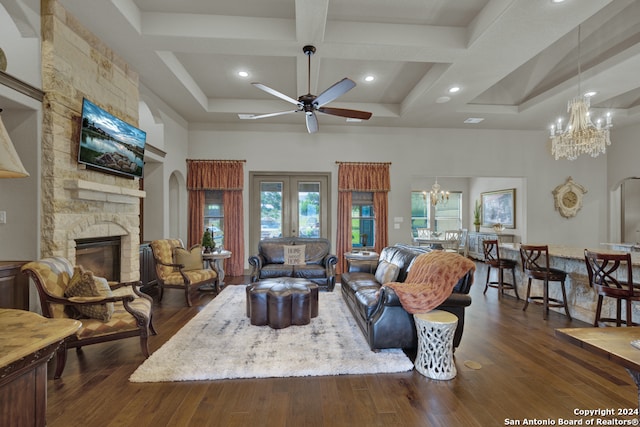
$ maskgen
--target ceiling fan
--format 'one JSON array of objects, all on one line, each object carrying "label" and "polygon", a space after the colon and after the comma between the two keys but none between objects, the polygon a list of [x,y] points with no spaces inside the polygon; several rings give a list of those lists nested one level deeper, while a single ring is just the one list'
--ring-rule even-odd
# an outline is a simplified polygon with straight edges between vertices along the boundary
[{"label": "ceiling fan", "polygon": [[256,87],[270,94],[296,105],[297,109],[258,115],[253,115],[246,117],[250,119],[258,119],[300,112],[305,112],[306,124],[309,133],[314,133],[318,131],[318,123],[315,111],[325,114],[349,118],[364,120],[368,120],[372,115],[372,113],[363,111],[339,108],[325,107],[325,105],[331,102],[356,86],[355,82],[348,78],[342,79],[318,95],[313,95],[310,93],[311,63],[311,56],[315,53],[316,49],[313,45],[307,45],[303,47],[303,51],[308,57],[308,94],[299,96],[297,100],[286,95],[276,90],[257,82],[251,83]]}]

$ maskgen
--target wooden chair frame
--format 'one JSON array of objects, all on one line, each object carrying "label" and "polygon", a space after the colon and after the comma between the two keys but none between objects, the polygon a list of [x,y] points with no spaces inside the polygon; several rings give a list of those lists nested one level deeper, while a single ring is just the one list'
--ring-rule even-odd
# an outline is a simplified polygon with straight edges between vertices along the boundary
[{"label": "wooden chair frame", "polygon": [[[483,294],[486,294],[489,287],[497,288],[501,297],[504,293],[504,289],[513,289],[516,297],[519,301],[519,296],[516,284],[515,267],[517,265],[516,261],[500,258],[499,241],[487,239],[483,241],[484,262],[487,266],[487,273],[485,287]],[[511,270],[512,278],[513,283],[508,283],[504,281],[504,269]],[[490,281],[490,276],[492,267],[498,270],[498,281]]]},{"label": "wooden chair frame", "polygon": [[[550,267],[550,259],[547,245],[529,245],[521,244],[520,251],[523,273],[528,279],[526,296],[523,311],[526,311],[529,302],[543,305],[543,318],[547,320],[550,307],[563,307],[568,318],[572,319],[568,309],[567,296],[565,286],[566,276],[566,272]],[[549,297],[549,282],[558,282],[560,283],[563,300]],[[531,296],[531,286],[533,280],[539,280],[543,281],[543,296]]]},{"label": "wooden chair frame", "polygon": [[[190,293],[192,287],[197,287],[208,284],[214,284],[216,292],[220,292],[219,281],[219,273],[213,263],[209,264],[210,269],[216,272],[215,277],[197,281],[193,281],[190,277],[189,272],[184,270],[184,265],[172,262],[168,262],[160,257],[156,250],[155,240],[150,244],[155,262],[157,280],[159,288],[159,295],[158,300],[162,301],[165,288],[170,288],[183,289],[187,305],[191,308],[192,304]],[[170,267],[179,271],[182,278],[182,283],[178,284],[170,284],[165,282],[165,275],[162,267]],[[175,247],[184,247],[180,239],[158,239],[175,243]],[[190,250],[194,247],[199,245],[194,245]]]},{"label": "wooden chair frame", "polygon": [[[598,295],[594,326],[606,326],[610,323],[615,323],[616,326],[623,326],[621,301],[626,300],[626,318],[624,322],[625,326],[640,326],[639,322],[634,324],[632,317],[632,301],[640,301],[640,285],[633,283],[631,253],[619,254],[601,253],[584,249],[584,254],[590,286],[594,288]],[[604,297],[616,298],[616,318],[601,318]],[[621,280],[617,277],[619,272],[626,273],[626,280]]]},{"label": "wooden chair frame", "polygon": [[[66,307],[74,307],[110,303],[122,303],[125,309],[135,320],[137,329],[119,330],[114,332],[81,338],[77,335],[73,335],[66,340],[64,345],[60,346],[56,352],[56,367],[53,379],[60,379],[66,364],[67,352],[68,348],[76,348],[79,352],[83,346],[139,336],[141,350],[145,358],[149,358],[148,338],[150,334],[157,335],[152,320],[152,310],[147,318],[131,307],[131,302],[135,300],[135,295],[126,295],[104,298],[92,297],[90,301],[73,301],[65,297],[59,297],[50,293],[46,285],[41,279],[40,275],[26,264],[22,271],[32,279],[38,292],[43,316],[50,318],[55,317],[50,304],[60,304]],[[129,286],[137,297],[147,299],[152,306],[152,298],[138,290],[141,285],[140,281],[133,282],[109,283],[110,289],[115,290]],[[98,321],[94,319],[81,319],[81,322]]]}]

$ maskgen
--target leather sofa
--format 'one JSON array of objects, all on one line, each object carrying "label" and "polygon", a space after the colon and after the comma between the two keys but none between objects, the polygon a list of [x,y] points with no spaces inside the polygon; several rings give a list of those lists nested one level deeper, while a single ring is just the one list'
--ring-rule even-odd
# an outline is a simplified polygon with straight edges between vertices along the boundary
[{"label": "leather sofa", "polygon": [[[258,243],[258,253],[249,257],[248,261],[251,267],[251,282],[265,279],[284,277],[304,278],[317,284],[320,290],[333,291],[335,284],[335,266],[337,262],[337,257],[330,253],[331,245],[328,239],[320,238],[309,238],[292,237],[288,238],[280,238],[264,239]],[[290,265],[285,263],[284,246],[304,245],[305,264]]]},{"label": "leather sofa", "polygon": [[[341,287],[342,295],[357,323],[365,336],[371,349],[376,350],[388,348],[397,348],[412,349],[417,347],[417,335],[413,315],[409,313],[403,308],[397,295],[393,289],[382,284],[376,280],[375,273],[369,272],[366,266],[361,272],[357,264],[350,266],[350,271],[341,274]],[[465,308],[471,304],[471,299],[469,291],[473,281],[473,271],[469,271],[465,276],[460,279],[454,288],[453,293],[437,308],[454,314],[459,318],[454,337],[454,349],[460,344],[464,327]],[[429,251],[429,249],[413,247],[405,245],[396,245],[383,248],[378,262],[385,261],[394,264],[398,267],[398,277],[393,281],[404,282],[413,260],[418,255]]]}]

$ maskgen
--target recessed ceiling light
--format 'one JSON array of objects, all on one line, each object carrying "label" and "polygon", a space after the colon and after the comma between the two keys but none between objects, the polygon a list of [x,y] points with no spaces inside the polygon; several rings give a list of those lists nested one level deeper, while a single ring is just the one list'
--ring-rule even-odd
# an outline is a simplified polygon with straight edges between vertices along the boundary
[{"label": "recessed ceiling light", "polygon": [[481,122],[485,119],[483,118],[467,118],[464,122],[464,123],[469,124],[476,124]]},{"label": "recessed ceiling light", "polygon": [[450,101],[451,99],[451,98],[447,96],[443,96],[436,99],[436,103],[445,103]]},{"label": "recessed ceiling light", "polygon": [[371,82],[375,80],[375,77],[372,75],[369,75],[365,76],[364,80],[367,82]]},{"label": "recessed ceiling light", "polygon": [[249,73],[246,71],[239,71],[238,74],[238,76],[245,78],[249,76]]},{"label": "recessed ceiling light", "polygon": [[449,93],[455,93],[459,91],[460,91],[461,88],[458,86],[454,86],[449,89]]},{"label": "recessed ceiling light", "polygon": [[561,3],[565,1],[566,0],[551,0],[552,3]]},{"label": "recessed ceiling light", "polygon": [[357,118],[346,118],[346,122],[362,122],[362,120]]},{"label": "recessed ceiling light", "polygon": [[596,95],[598,93],[595,91],[589,91],[584,94],[585,97],[592,97]]}]

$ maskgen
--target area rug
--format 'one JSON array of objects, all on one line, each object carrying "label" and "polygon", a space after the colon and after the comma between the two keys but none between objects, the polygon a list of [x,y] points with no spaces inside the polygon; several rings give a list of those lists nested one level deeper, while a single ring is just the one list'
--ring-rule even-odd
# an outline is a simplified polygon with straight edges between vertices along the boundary
[{"label": "area rug", "polygon": [[276,330],[266,326],[252,326],[246,315],[246,293],[244,286],[230,286],[226,288],[168,341],[148,358],[130,377],[130,382],[157,382],[276,377],[287,377],[404,372],[413,369],[412,361],[399,349],[392,349],[375,352],[371,351],[363,335],[342,298],[338,284],[334,292],[319,292],[319,315],[307,325],[290,327]]}]

